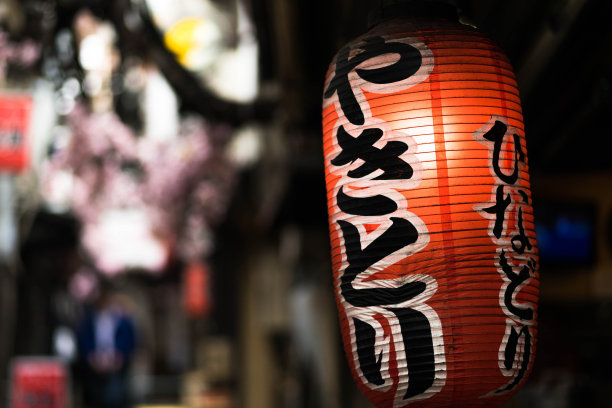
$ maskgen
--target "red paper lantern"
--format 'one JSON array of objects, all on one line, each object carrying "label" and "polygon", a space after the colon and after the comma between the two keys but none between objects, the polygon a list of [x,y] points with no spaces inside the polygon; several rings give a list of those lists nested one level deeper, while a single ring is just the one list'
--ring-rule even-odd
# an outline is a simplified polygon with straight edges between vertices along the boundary
[{"label": "red paper lantern", "polygon": [[345,351],[355,380],[368,399],[378,407],[494,407],[504,402],[524,383],[533,365],[537,335],[538,265],[522,113],[514,75],[506,55],[482,33],[449,17],[385,19],[340,50],[329,68],[324,90],[323,133],[334,283]]}]

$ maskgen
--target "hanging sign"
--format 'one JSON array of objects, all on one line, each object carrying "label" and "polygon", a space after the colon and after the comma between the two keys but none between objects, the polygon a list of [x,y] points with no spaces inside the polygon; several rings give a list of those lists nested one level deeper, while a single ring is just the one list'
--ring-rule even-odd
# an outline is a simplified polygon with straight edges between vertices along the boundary
[{"label": "hanging sign", "polygon": [[0,96],[0,172],[21,172],[29,165],[29,150],[27,136],[30,121],[30,117],[32,106],[32,101],[31,96],[2,93]]}]

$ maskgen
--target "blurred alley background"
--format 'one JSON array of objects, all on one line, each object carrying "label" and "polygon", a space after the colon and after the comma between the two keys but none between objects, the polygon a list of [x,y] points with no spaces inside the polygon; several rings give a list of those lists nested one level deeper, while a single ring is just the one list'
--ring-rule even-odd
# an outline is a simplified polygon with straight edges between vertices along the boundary
[{"label": "blurred alley background", "polygon": [[[204,408],[370,408],[352,381],[342,349],[332,285],[321,135],[321,98],[327,65],[341,46],[367,30],[368,14],[380,4],[375,0],[0,0],[0,407],[7,406],[16,378],[33,367],[69,376],[70,386],[65,392],[74,408],[88,407],[88,400],[107,401],[106,407],[165,405]],[[541,264],[540,339],[533,373],[524,388],[505,407],[607,407],[612,379],[612,221],[612,161],[610,149],[612,106],[612,3],[605,0],[455,0],[464,21],[480,28],[503,47],[515,68],[523,104]],[[94,357],[78,353],[89,348],[99,325],[120,332],[107,352]],[[113,372],[116,382],[101,387],[98,371]],[[92,322],[93,313],[106,313],[103,323]]]}]

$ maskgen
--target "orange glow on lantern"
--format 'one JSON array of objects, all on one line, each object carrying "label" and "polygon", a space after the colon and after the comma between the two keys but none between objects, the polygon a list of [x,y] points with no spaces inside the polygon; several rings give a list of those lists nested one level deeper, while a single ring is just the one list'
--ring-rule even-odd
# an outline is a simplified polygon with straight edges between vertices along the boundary
[{"label": "orange glow on lantern", "polygon": [[323,106],[323,129],[333,274],[345,352],[358,387],[378,407],[492,407],[503,403],[524,383],[533,364],[537,334],[538,264],[524,132],[520,102],[512,68],[502,51],[479,31],[449,19],[419,19],[397,18],[380,23],[339,51],[331,65],[326,79]]}]

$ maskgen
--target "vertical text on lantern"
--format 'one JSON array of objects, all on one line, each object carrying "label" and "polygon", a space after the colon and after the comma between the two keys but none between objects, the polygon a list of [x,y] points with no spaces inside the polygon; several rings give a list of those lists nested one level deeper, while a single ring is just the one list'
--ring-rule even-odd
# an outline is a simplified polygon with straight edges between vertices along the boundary
[{"label": "vertical text on lantern", "polygon": [[[394,391],[394,407],[404,406],[407,402],[431,397],[441,390],[445,383],[445,360],[442,336],[436,334],[442,330],[439,316],[426,302],[437,290],[437,281],[426,274],[414,274],[387,279],[368,279],[376,272],[382,270],[423,249],[430,242],[427,227],[419,217],[408,211],[406,199],[400,190],[417,186],[422,181],[422,167],[415,154],[415,144],[410,136],[391,129],[388,123],[372,116],[364,91],[382,94],[402,91],[426,80],[433,69],[433,54],[425,45],[414,39],[405,38],[393,40],[380,36],[366,38],[354,47],[346,47],[339,52],[326,86],[324,104],[334,106],[338,114],[333,133],[333,150],[328,167],[339,179],[334,189],[335,211],[330,211],[330,220],[344,244],[338,289],[341,303],[346,314],[356,369],[364,385],[378,391]],[[394,384],[389,370],[398,370],[398,381]],[[399,327],[399,331],[391,331],[390,326]],[[374,230],[367,230],[367,225],[375,225]]]},{"label": "vertical text on lantern", "polygon": [[[527,302],[520,303],[516,298],[523,287],[528,284],[535,275],[537,266],[532,241],[534,237],[524,226],[524,208],[530,208],[529,195],[518,183],[526,172],[526,156],[522,147],[518,130],[509,126],[507,118],[492,116],[488,124],[474,134],[475,139],[489,146],[490,170],[496,181],[493,187],[491,202],[478,205],[476,209],[482,216],[490,220],[489,227],[489,235],[497,247],[495,263],[503,281],[499,296],[500,305],[506,316],[506,328],[499,350],[499,366],[503,375],[512,378],[507,384],[485,395],[494,396],[509,392],[517,387],[525,377],[532,359],[533,351],[535,315],[533,303]],[[510,163],[510,168],[505,168],[504,163]]]}]

